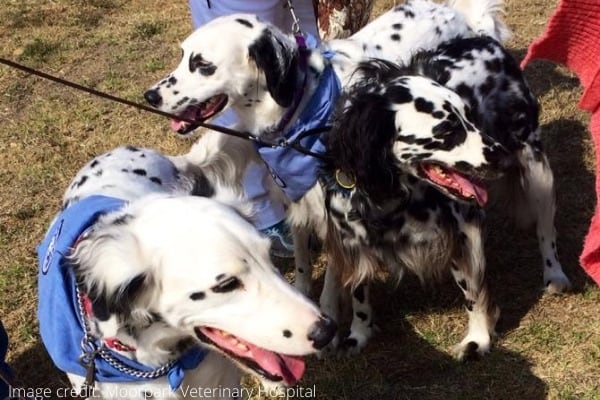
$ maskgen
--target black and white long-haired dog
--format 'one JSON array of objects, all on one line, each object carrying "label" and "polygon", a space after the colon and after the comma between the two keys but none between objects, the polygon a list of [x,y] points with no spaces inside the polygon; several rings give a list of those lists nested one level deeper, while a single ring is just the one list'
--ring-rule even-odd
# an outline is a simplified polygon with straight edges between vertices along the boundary
[{"label": "black and white long-haired dog", "polygon": [[[236,178],[230,157],[238,157],[234,143],[219,151],[225,137],[207,133],[188,155],[171,158],[150,149],[128,146],[115,149],[93,159],[76,175],[64,196],[62,212],[57,216],[40,247],[39,302],[40,329],[44,343],[57,367],[68,373],[72,384],[90,398],[121,399],[167,399],[194,398],[202,387],[213,391],[211,397],[222,399],[239,398],[241,373],[246,370],[269,384],[294,385],[303,374],[304,364],[300,356],[314,353],[328,343],[335,334],[335,323],[284,279],[271,262],[269,254],[270,242],[252,226],[250,205],[225,182]],[[190,161],[194,164],[194,173],[184,169]]]},{"label": "black and white long-haired dog", "polygon": [[[148,102],[159,109],[182,117],[173,121],[172,127],[181,134],[187,134],[197,127],[192,120],[205,121],[230,107],[240,119],[236,128],[264,138],[277,138],[297,129],[297,122],[324,115],[313,111],[314,98],[332,77],[338,80],[343,93],[355,83],[354,94],[368,80],[364,73],[354,73],[359,64],[371,58],[379,58],[407,65],[419,50],[435,50],[444,43],[456,38],[473,38],[483,34],[501,41],[507,37],[508,30],[498,17],[503,2],[496,0],[455,0],[442,4],[427,0],[411,0],[385,13],[348,39],[331,41],[314,50],[302,50],[297,40],[253,16],[240,14],[219,18],[195,31],[182,44],[183,58],[173,72],[153,86],[144,94]],[[430,147],[447,148],[447,153],[437,152],[438,164],[422,171],[443,184],[445,159],[448,168],[477,176],[507,167],[505,158],[498,155],[511,147],[487,134],[486,119],[478,120],[481,114],[499,112],[488,108],[487,100],[497,95],[487,78],[502,75],[503,71],[495,71],[496,61],[474,60],[458,61],[458,66],[472,62],[478,75],[475,87],[457,85],[452,95],[452,81],[444,82],[449,88],[424,77],[409,77],[412,114],[401,114],[408,120],[399,125],[412,124],[414,137],[408,136],[415,159],[433,157]],[[317,183],[319,167],[297,168],[288,181],[277,179],[290,199],[289,218],[293,226],[296,246],[296,286],[307,293],[310,287],[311,268],[307,245],[310,231],[315,230],[325,241],[328,229],[327,218],[335,212],[336,199],[331,195],[326,209],[323,188]],[[553,208],[537,218],[544,235],[542,243],[543,258],[552,264],[544,273],[550,291],[560,291],[569,285],[554,254]],[[495,310],[487,301],[476,305],[487,309],[474,314],[473,327],[458,350],[460,358],[475,347],[480,353],[487,350],[494,320]],[[553,204],[551,177],[546,163],[528,164],[524,160],[520,165],[544,167],[533,175],[543,175],[542,180],[532,178],[527,190],[548,204]],[[326,310],[335,311],[336,274],[327,274],[321,304]],[[357,349],[362,347],[370,333],[371,315],[366,315],[365,320],[352,322],[357,327],[350,336]],[[336,181],[335,171],[345,186],[353,187],[353,176],[336,167],[322,178],[326,181]],[[525,87],[521,77],[511,72],[502,82],[503,93],[512,95],[512,86]],[[359,229],[355,213],[341,214],[346,220],[338,219],[341,229]],[[363,159],[362,151],[384,151],[367,140],[362,140],[359,155]],[[292,162],[275,164],[267,162],[278,178]],[[453,99],[450,108],[428,113],[429,108],[441,106],[445,95]],[[475,182],[471,182],[470,193],[483,202],[485,194]],[[450,194],[433,188],[431,184],[420,189],[446,199]],[[463,146],[453,147],[464,136],[470,138],[471,150]],[[471,97],[485,99],[477,109],[464,92],[472,92]],[[432,128],[442,123],[438,136],[448,133],[447,139],[434,138]],[[455,134],[450,128],[461,127],[463,123],[474,130]],[[386,157],[376,162],[393,160],[393,148],[384,148]],[[354,267],[359,271],[371,271],[361,259]],[[276,161],[284,160],[290,149],[275,154]],[[532,191],[531,185],[544,181],[547,187]],[[381,123],[376,119],[369,119],[373,133]],[[423,234],[416,229],[409,232],[417,241]],[[526,157],[527,149],[512,155]],[[524,115],[523,119],[537,119],[537,115]],[[510,132],[506,137],[528,135]],[[532,147],[534,159],[541,154]],[[373,177],[373,183],[382,181],[383,177]],[[329,98],[329,104],[336,104],[336,98]],[[379,225],[367,225],[368,228],[379,229]],[[367,277],[370,273],[359,273],[358,277]],[[307,185],[306,174],[313,172]],[[403,99],[391,97],[389,103]],[[413,208],[418,211],[422,205],[417,203]],[[331,266],[330,270],[348,270]],[[464,187],[470,179],[462,178]],[[364,297],[357,291],[357,301]],[[447,75],[455,71],[449,66]],[[426,206],[422,214],[430,214]],[[465,208],[459,201],[457,209]],[[416,176],[406,180],[419,180]],[[416,192],[411,199],[419,198]]]},{"label": "black and white long-haired dog", "polygon": [[[530,91],[515,60],[496,40],[486,36],[459,38],[444,43],[434,50],[417,54],[405,68],[382,61],[365,62],[356,73],[361,76],[344,97],[327,145],[331,163],[325,167],[325,176],[337,178],[328,180],[324,188],[329,220],[328,241],[330,259],[329,266],[354,288],[352,325],[347,344],[354,348],[363,346],[372,333],[372,314],[368,299],[368,283],[381,269],[400,278],[406,270],[415,273],[423,280],[450,271],[466,298],[469,320],[467,336],[455,347],[459,359],[488,351],[498,312],[489,295],[485,278],[485,258],[482,239],[483,211],[488,195],[481,181],[504,173],[500,186],[509,185],[517,220],[535,223],[544,262],[544,280],[549,292],[563,292],[570,284],[557,259],[554,220],[555,211],[552,172],[541,145],[537,103]],[[324,302],[335,315],[335,283],[327,288],[330,296]]]}]

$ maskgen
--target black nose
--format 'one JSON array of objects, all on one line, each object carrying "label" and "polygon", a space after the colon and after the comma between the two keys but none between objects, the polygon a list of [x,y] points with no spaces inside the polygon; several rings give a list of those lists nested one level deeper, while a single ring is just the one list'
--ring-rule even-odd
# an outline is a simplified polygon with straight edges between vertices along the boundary
[{"label": "black nose", "polygon": [[318,350],[324,348],[334,337],[337,331],[337,326],[336,322],[332,319],[326,316],[322,316],[319,321],[312,325],[307,337],[313,342],[313,347]]},{"label": "black nose", "polygon": [[151,89],[149,90],[148,90],[144,93],[144,97],[149,104],[155,107],[159,107],[162,102],[162,98],[157,89]]}]

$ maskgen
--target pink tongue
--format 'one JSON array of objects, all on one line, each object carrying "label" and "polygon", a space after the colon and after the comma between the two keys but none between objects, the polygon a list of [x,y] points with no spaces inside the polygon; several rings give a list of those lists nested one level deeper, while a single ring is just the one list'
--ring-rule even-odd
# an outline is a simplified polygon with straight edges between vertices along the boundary
[{"label": "pink tongue", "polygon": [[212,328],[200,328],[203,334],[207,336],[216,344],[220,347],[231,352],[236,355],[243,358],[251,359],[257,363],[262,369],[272,375],[282,377],[287,385],[293,385],[302,377],[305,370],[305,366],[304,362],[300,357],[288,356],[272,352],[252,344],[236,337],[235,339],[247,347],[247,350],[242,350],[237,346],[231,343],[231,337],[225,337]]},{"label": "pink tongue", "polygon": [[[200,110],[199,108],[194,106],[190,106],[179,116],[185,120],[190,120],[192,121],[196,119],[198,114]],[[186,127],[190,123],[177,119],[171,119],[171,127],[174,131],[178,131]]]},{"label": "pink tongue", "polygon": [[476,183],[466,179],[459,174],[452,172],[447,173],[457,182],[458,182],[465,197],[473,196],[476,200],[479,205],[483,206],[487,203],[488,199],[488,194],[485,188],[481,186]]},{"label": "pink tongue", "polygon": [[263,369],[272,374],[283,377],[287,385],[294,385],[303,376],[305,369],[304,361],[297,357],[288,356],[277,354],[255,346],[250,345],[252,357]]}]

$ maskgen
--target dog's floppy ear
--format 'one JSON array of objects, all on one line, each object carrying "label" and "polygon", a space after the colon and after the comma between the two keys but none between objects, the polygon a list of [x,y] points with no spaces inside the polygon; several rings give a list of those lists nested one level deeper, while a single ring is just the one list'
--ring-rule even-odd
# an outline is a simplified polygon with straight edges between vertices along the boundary
[{"label": "dog's floppy ear", "polygon": [[[342,172],[354,176],[357,187],[366,192],[374,199],[380,200],[397,194],[392,191],[401,189],[400,180],[401,172],[397,164],[396,158],[393,152],[394,138],[396,134],[395,113],[391,108],[387,99],[380,94],[368,89],[357,88],[353,90],[340,101],[335,113],[333,128],[329,137],[328,154],[334,161],[334,166]],[[377,86],[377,81],[372,83]]]},{"label": "dog's floppy ear", "polygon": [[95,317],[101,320],[108,320],[112,314],[129,316],[144,293],[149,293],[152,282],[152,273],[140,256],[141,252],[137,238],[122,226],[112,225],[92,232],[85,238],[79,242],[69,261],[72,266],[77,280],[89,297]]},{"label": "dog's floppy ear", "polygon": [[297,76],[297,49],[282,40],[273,34],[270,29],[264,29],[256,41],[249,46],[249,56],[256,64],[258,68],[264,72],[266,79],[269,92],[275,101],[282,107],[289,107],[293,100]]}]

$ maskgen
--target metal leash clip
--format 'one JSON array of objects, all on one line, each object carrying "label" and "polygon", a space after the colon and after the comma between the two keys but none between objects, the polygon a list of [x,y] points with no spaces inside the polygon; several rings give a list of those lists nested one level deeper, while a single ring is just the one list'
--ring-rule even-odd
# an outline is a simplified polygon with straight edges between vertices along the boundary
[{"label": "metal leash clip", "polygon": [[85,398],[92,397],[95,385],[95,359],[100,350],[91,338],[86,335],[82,340],[81,345],[82,353],[78,359],[79,363],[86,369],[85,379],[80,391],[79,396]]},{"label": "metal leash clip", "polygon": [[300,35],[304,36],[304,34],[302,30],[301,31],[300,21],[298,17],[296,16],[294,7],[292,3],[292,0],[286,0],[286,5],[291,15],[293,21],[292,26],[292,33],[295,35]]}]

